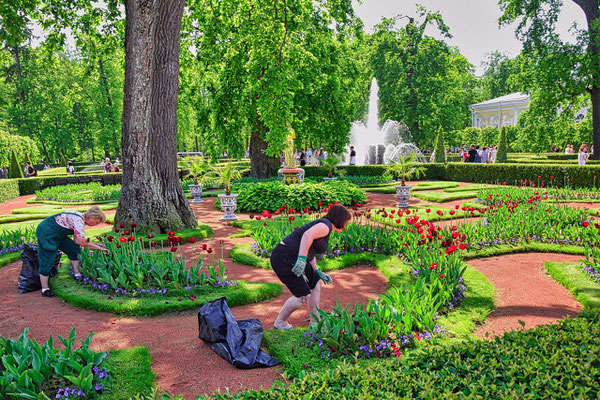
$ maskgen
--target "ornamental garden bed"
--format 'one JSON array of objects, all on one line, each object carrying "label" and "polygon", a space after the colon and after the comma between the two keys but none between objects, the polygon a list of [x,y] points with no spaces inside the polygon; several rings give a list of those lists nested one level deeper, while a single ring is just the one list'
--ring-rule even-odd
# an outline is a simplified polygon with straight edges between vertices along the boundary
[{"label": "ornamental garden bed", "polygon": [[[105,235],[104,242],[110,253],[83,251],[80,256],[80,270],[83,276],[75,281],[67,267],[60,267],[58,277],[51,281],[51,286],[60,298],[76,306],[123,315],[156,315],[164,312],[189,309],[198,307],[205,303],[225,296],[231,306],[246,304],[276,297],[282,292],[281,285],[268,283],[250,283],[228,280],[225,266],[210,247],[203,245],[206,255],[193,264],[188,263],[181,253],[180,247],[186,240],[173,232],[169,233],[164,248],[150,233],[146,237],[136,236],[132,231],[116,228],[119,236]],[[193,243],[196,238],[192,236],[186,241]],[[151,250],[146,250],[148,240]]]}]

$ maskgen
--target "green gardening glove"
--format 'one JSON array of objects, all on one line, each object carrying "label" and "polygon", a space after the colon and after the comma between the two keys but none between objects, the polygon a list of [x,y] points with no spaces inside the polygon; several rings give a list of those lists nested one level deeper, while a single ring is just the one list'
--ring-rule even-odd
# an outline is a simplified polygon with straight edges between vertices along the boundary
[{"label": "green gardening glove", "polygon": [[307,261],[307,257],[299,255],[295,264],[293,268],[292,267],[292,271],[296,276],[301,277],[304,273]]},{"label": "green gardening glove", "polygon": [[330,275],[327,274],[320,271],[321,270],[316,269],[316,273],[323,282],[324,284],[328,285],[332,283],[332,279]]}]

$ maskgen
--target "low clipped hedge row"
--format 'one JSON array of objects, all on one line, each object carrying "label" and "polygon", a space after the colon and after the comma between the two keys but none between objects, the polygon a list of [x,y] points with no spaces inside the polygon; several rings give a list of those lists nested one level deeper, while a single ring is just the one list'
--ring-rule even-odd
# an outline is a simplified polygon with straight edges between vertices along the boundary
[{"label": "low clipped hedge row", "polygon": [[[466,163],[459,162],[455,163],[440,164],[432,163],[423,165],[425,172],[424,179],[483,183],[487,182],[500,183],[505,182],[511,186],[524,180],[539,182],[545,181],[546,186],[552,181],[553,186],[591,187],[600,186],[600,165],[587,165],[583,166],[568,164],[549,164],[545,163],[533,164],[510,163],[502,164],[496,163],[492,164]],[[382,175],[385,171],[385,166],[379,165],[371,166],[344,166],[348,174],[372,176]],[[321,167],[312,167],[305,167],[305,176],[323,176],[327,172]]]},{"label": "low clipped hedge row", "polygon": [[10,200],[19,196],[19,186],[17,180],[11,179],[2,179],[0,182],[0,204],[6,201]]},{"label": "low clipped hedge row", "polygon": [[383,360],[364,368],[357,364],[342,363],[335,369],[327,373],[311,373],[286,387],[276,386],[269,390],[247,391],[240,395],[226,394],[212,395],[217,399],[245,398],[260,399],[350,398],[372,399],[395,398],[600,398],[600,345],[597,339],[600,335],[600,314],[596,311],[584,313],[575,319],[566,319],[554,325],[543,325],[531,330],[512,331],[491,341],[464,342],[451,346],[434,346],[412,355]]}]

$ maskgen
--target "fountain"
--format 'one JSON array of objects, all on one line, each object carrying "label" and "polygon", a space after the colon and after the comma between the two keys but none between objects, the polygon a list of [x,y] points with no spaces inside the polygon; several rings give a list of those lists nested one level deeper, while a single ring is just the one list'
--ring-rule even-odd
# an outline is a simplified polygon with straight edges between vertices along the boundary
[{"label": "fountain", "polygon": [[289,130],[289,134],[286,140],[286,146],[283,152],[284,152],[285,166],[278,170],[278,175],[282,178],[284,185],[301,184],[304,180],[304,169],[296,167],[294,156],[294,146],[295,132],[288,121],[287,125]]},{"label": "fountain", "polygon": [[357,156],[357,165],[366,165],[390,163],[398,161],[400,157],[405,157],[412,153],[416,153],[418,162],[425,162],[426,159],[415,144],[411,143],[411,133],[405,122],[399,121],[387,120],[380,129],[379,127],[378,94],[379,88],[376,80],[374,77],[372,80],[369,98],[368,114],[366,125],[361,121],[353,121],[350,133],[351,143],[355,148]]}]

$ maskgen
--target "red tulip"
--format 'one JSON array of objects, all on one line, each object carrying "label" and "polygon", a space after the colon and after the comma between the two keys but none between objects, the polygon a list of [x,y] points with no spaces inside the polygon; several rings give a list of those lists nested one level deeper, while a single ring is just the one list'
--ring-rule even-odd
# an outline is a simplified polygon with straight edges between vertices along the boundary
[{"label": "red tulip", "polygon": [[124,228],[125,226],[125,224],[124,223],[120,223],[119,226],[120,228]]},{"label": "red tulip", "polygon": [[114,230],[116,234],[117,233],[119,232],[119,228],[115,228]]},{"label": "red tulip", "polygon": [[178,248],[176,246],[172,246],[170,250],[172,251],[170,252],[176,252]]},{"label": "red tulip", "polygon": [[210,253],[209,254],[213,252],[213,249],[212,248],[208,248],[206,251],[208,252],[206,253]]},{"label": "red tulip", "polygon": [[135,241],[135,236],[129,236],[128,239],[128,241],[132,242]]},{"label": "red tulip", "polygon": [[196,239],[195,237],[191,237],[187,240],[191,243],[195,243]]},{"label": "red tulip", "polygon": [[157,245],[156,241],[153,241],[150,243],[151,247],[156,247],[156,243]]},{"label": "red tulip", "polygon": [[436,264],[438,263],[432,263],[430,267],[431,271],[432,270],[436,269],[438,265]]},{"label": "red tulip", "polygon": [[462,243],[459,245],[459,247],[461,250],[465,250],[466,248],[466,244]]},{"label": "red tulip", "polygon": [[133,222],[130,224],[131,228],[136,228],[138,224],[135,222]]},{"label": "red tulip", "polygon": [[114,238],[112,237],[114,236],[108,236],[107,239],[109,242],[112,242]]},{"label": "red tulip", "polygon": [[126,235],[130,235],[131,233],[131,231],[127,230],[125,230],[124,233]]},{"label": "red tulip", "polygon": [[123,243],[127,242],[127,238],[125,237],[120,237],[119,240],[122,244]]}]

